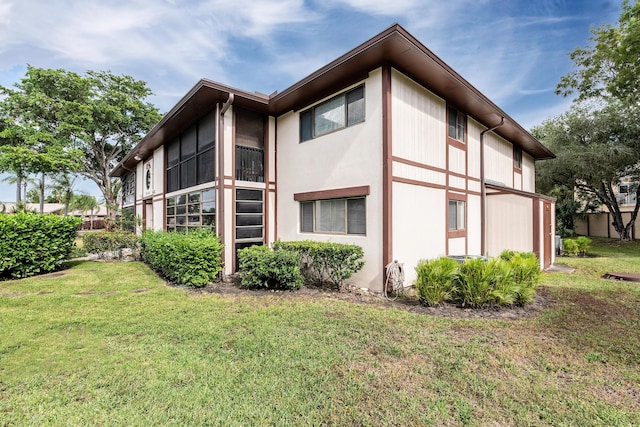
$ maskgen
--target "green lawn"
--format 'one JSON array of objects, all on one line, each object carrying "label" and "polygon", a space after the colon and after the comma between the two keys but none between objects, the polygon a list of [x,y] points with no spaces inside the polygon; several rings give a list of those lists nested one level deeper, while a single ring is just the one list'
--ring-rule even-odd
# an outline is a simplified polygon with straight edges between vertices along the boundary
[{"label": "green lawn", "polygon": [[598,241],[592,258],[557,260],[578,268],[574,274],[544,273],[543,283],[552,302],[546,310],[520,320],[446,318],[407,312],[376,305],[362,305],[336,299],[281,298],[277,294],[247,297],[197,293],[167,286],[142,263],[77,262],[62,272],[31,279],[0,282],[0,425],[239,425],[546,425],[589,426],[640,425],[640,284],[609,281],[599,277],[607,271],[640,272],[640,245]]}]

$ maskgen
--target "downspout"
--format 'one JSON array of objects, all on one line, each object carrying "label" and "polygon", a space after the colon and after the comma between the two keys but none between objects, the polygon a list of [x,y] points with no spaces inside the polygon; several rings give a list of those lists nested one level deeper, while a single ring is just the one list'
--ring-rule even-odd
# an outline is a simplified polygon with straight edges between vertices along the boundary
[{"label": "downspout", "polygon": [[486,257],[487,255],[486,232],[486,192],[484,152],[484,134],[493,131],[504,124],[504,117],[501,117],[500,123],[492,127],[485,130],[480,133],[480,168],[481,190],[481,254]]},{"label": "downspout", "polygon": [[[220,110],[218,129],[218,194],[216,204],[216,210],[218,214],[218,234],[222,243],[225,244],[225,223],[224,218],[225,214],[224,205],[224,184],[225,180],[224,176],[224,164],[225,160],[224,155],[224,116],[234,101],[234,93],[229,93],[227,101],[222,106]],[[224,266],[225,256],[225,251],[222,251],[221,256],[221,260]]]}]

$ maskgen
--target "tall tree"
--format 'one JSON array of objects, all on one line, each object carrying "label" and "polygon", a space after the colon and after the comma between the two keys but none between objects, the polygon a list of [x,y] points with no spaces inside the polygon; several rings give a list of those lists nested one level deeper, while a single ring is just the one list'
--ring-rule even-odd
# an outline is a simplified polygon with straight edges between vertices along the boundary
[{"label": "tall tree", "polygon": [[583,48],[577,48],[569,55],[577,68],[562,77],[555,92],[567,96],[577,92],[579,101],[597,98],[602,99],[613,98],[625,104],[638,104],[640,97],[640,2],[631,3],[627,0],[623,0],[622,12],[619,18],[617,27],[607,24],[591,30],[592,34],[590,40],[593,44]]},{"label": "tall tree", "polygon": [[46,129],[47,136],[52,137],[57,134],[64,134],[69,136],[73,148],[81,151],[83,159],[79,171],[82,175],[95,182],[102,193],[108,207],[117,206],[117,180],[109,178],[110,171],[161,117],[157,109],[144,100],[152,94],[145,82],[136,80],[130,76],[117,76],[107,72],[88,71],[85,76],[63,70],[40,69],[29,66],[25,78],[12,90],[2,88],[3,93],[11,95],[21,94],[26,103],[22,106],[28,110],[52,112],[49,116],[52,127]]},{"label": "tall tree", "polygon": [[83,105],[79,87],[74,78],[62,78],[55,72],[37,69],[29,67],[26,77],[12,89],[0,87],[0,94],[4,96],[0,104],[0,117],[2,121],[0,132],[0,169],[22,174],[21,179],[30,172],[41,175],[40,188],[40,211],[43,212],[45,175],[56,172],[77,170],[80,165],[81,152],[71,146],[74,124],[68,122],[63,118],[67,112],[81,110]]},{"label": "tall tree", "polygon": [[[627,109],[619,109],[612,105],[600,111],[595,111],[575,105],[567,113],[545,122],[540,126],[533,129],[532,133],[556,154],[556,159],[544,162],[537,167],[537,187],[542,191],[556,190],[566,197],[575,191],[584,208],[604,205],[612,215],[613,225],[622,240],[629,240],[640,206],[640,200],[637,183],[640,179],[640,146],[632,136],[640,134],[640,123],[633,120],[633,114]],[[624,222],[617,196],[617,189],[619,184],[628,180],[636,183],[630,187],[636,194],[636,202],[628,222]]]},{"label": "tall tree", "polygon": [[[585,108],[579,106],[565,118],[565,125],[575,129],[578,118],[594,121],[589,125],[594,133],[584,140],[599,141],[591,146],[602,151],[587,150],[573,153],[577,159],[589,154],[590,158],[584,158],[584,169],[576,181],[576,188],[581,191],[583,197],[592,196],[607,207],[614,218],[613,226],[623,239],[627,239],[636,219],[640,200],[638,169],[640,165],[640,128],[638,124],[640,105],[640,2],[631,2],[624,0],[617,26],[605,25],[592,29],[591,45],[576,49],[569,54],[576,68],[561,78],[555,92],[564,96],[576,95],[575,103],[589,106]],[[623,225],[614,187],[622,180],[629,180],[637,201],[629,223]],[[541,167],[559,168],[550,164]],[[557,153],[565,148],[554,148]],[[585,188],[584,182],[589,182],[589,188]],[[578,145],[574,149],[585,148]]]},{"label": "tall tree", "polygon": [[77,136],[77,140],[85,155],[85,165],[81,172],[85,176],[97,184],[103,195],[106,204],[110,209],[110,218],[114,216],[113,206],[117,206],[118,186],[119,179],[112,179],[109,175],[112,169],[159,120],[161,116],[157,109],[144,99],[153,94],[145,82],[136,80],[130,76],[117,76],[107,72],[99,72],[89,71],[86,78],[90,84],[90,102],[88,103],[91,119],[83,128],[83,132]]}]

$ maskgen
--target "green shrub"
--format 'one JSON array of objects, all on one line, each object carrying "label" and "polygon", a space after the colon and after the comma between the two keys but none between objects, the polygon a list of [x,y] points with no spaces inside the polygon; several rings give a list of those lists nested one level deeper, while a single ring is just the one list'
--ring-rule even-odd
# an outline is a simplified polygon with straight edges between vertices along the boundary
[{"label": "green shrub", "polygon": [[581,237],[563,239],[564,251],[566,255],[575,256],[586,256],[591,247],[592,240],[584,236],[579,236]]},{"label": "green shrub", "polygon": [[61,266],[62,261],[68,259],[75,244],[76,230],[81,221],[79,218],[50,215],[44,215],[28,212],[21,212],[11,215],[0,215],[0,279],[27,277],[56,270]]},{"label": "green shrub", "polygon": [[539,282],[541,273],[538,258],[532,252],[514,252],[508,261],[511,267],[516,285],[514,303],[517,305],[523,305],[529,302],[534,298]]},{"label": "green shrub", "polygon": [[300,269],[300,256],[297,252],[283,249],[273,250],[265,246],[257,245],[238,250],[238,255],[241,283],[242,287],[253,288],[284,289],[299,289],[302,285],[303,279]]},{"label": "green shrub", "polygon": [[417,274],[417,278],[415,283],[419,298],[422,303],[429,306],[436,306],[450,299],[453,291],[453,284],[459,264],[453,259],[446,257],[430,260],[420,260],[415,269]]},{"label": "green shrub", "polygon": [[350,278],[354,274],[362,269],[365,263],[362,259],[364,255],[363,249],[357,245],[344,244],[328,242],[320,242],[308,240],[296,241],[285,242],[279,241],[274,243],[274,250],[285,249],[294,251],[300,254],[301,260],[301,270],[306,280],[311,283],[320,284],[328,282],[339,290],[341,289],[345,281]]},{"label": "green shrub", "polygon": [[471,258],[459,263],[445,257],[429,261],[421,261],[416,268],[417,278],[415,283],[421,302],[426,305],[436,305],[444,301],[466,307],[473,307],[523,305],[529,302],[534,298],[540,277],[540,270],[538,261],[534,253],[523,253],[512,251],[504,251],[500,257],[487,260],[480,258]]},{"label": "green shrub", "polygon": [[109,258],[123,259],[123,250],[128,248],[135,252],[137,251],[139,243],[139,237],[132,233],[127,231],[105,231],[103,232],[93,232],[85,233],[82,238],[83,243],[83,247],[89,254],[97,254],[100,259]]},{"label": "green shrub", "polygon": [[197,287],[201,287],[214,282],[222,269],[221,256],[223,246],[216,235],[210,231],[204,230],[198,230],[187,233],[156,231],[145,231],[141,239],[141,254],[144,261],[169,280],[178,284]]}]

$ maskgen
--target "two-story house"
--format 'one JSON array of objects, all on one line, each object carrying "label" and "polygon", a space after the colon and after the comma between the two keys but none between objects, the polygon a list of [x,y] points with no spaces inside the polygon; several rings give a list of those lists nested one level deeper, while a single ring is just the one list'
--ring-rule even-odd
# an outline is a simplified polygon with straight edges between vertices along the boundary
[{"label": "two-story house", "polygon": [[178,230],[207,226],[214,228],[225,245],[225,273],[235,271],[237,249],[250,245],[271,243],[277,239],[290,240],[311,239],[358,244],[364,248],[366,265],[353,279],[359,286],[382,291],[385,266],[395,259],[404,263],[408,284],[415,276],[414,268],[419,259],[450,255],[497,255],[504,249],[536,252],[543,268],[554,262],[554,200],[535,193],[535,161],[554,157],[552,153],[523,128],[399,25],[394,25],[281,92],[268,95],[248,92],[206,80],[202,80],[172,108],[111,173],[123,179],[123,208],[142,218],[144,228]]}]

